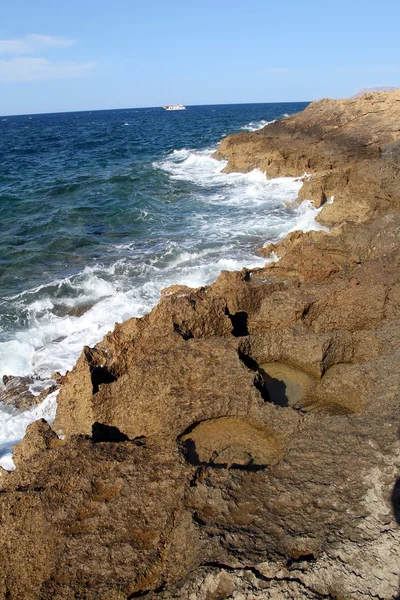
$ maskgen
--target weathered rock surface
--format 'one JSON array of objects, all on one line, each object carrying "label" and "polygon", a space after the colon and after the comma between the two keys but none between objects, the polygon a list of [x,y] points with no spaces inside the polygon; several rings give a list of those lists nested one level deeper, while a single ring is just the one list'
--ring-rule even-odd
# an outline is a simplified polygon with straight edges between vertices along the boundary
[{"label": "weathered rock surface", "polygon": [[272,125],[259,133],[234,135],[222,143],[219,154],[229,159],[228,168],[268,167],[269,174],[301,175],[305,170],[314,172],[303,193],[314,188],[317,200],[334,194],[334,204],[325,204],[319,218],[336,226],[332,232],[295,232],[279,244],[264,249],[267,256],[273,250],[281,259],[260,269],[222,274],[212,286],[196,289],[176,285],[164,291],[160,302],[149,315],[116,326],[95,348],[85,348],[74,369],[63,378],[54,428],[42,421],[32,424],[15,452],[17,471],[0,473],[0,598],[15,600],[86,599],[125,600],[143,596],[147,598],[204,600],[221,599],[390,599],[399,595],[400,500],[399,385],[400,340],[399,201],[399,93],[370,95],[353,101],[315,103],[301,114]]},{"label": "weathered rock surface", "polygon": [[398,173],[400,158],[399,127],[400,117],[400,90],[389,93],[365,94],[359,98],[337,101],[325,99],[311,104],[301,113],[271,124],[256,132],[245,132],[225,138],[220,145],[215,157],[229,160],[225,171],[249,171],[258,167],[270,177],[285,176],[303,176],[309,174],[300,193],[300,199],[313,199],[318,207],[334,195],[334,202],[327,205],[317,219],[329,228],[345,220],[356,222],[364,221],[376,213],[399,207],[398,184]]}]

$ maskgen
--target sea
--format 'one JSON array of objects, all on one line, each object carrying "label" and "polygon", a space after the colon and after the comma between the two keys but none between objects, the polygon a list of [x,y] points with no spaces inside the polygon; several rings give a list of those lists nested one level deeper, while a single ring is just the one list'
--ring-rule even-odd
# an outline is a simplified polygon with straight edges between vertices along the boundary
[{"label": "sea", "polygon": [[[36,394],[52,383],[51,374],[56,371],[62,374],[72,368],[84,345],[94,346],[118,322],[147,313],[157,303],[162,289],[172,284],[183,284],[194,287],[212,283],[221,270],[236,270],[266,264],[256,250],[272,241],[277,241],[294,229],[319,229],[314,217],[318,212],[309,201],[293,206],[302,182],[293,178],[268,179],[261,171],[226,174],[222,172],[225,162],[215,160],[212,156],[223,136],[242,131],[255,131],[275,120],[284,118],[305,108],[307,103],[262,104],[188,106],[186,111],[165,111],[161,107],[36,115],[0,117],[0,375],[33,376],[32,390]],[[20,441],[28,424],[42,416],[51,422],[55,414],[57,393],[52,393],[41,405],[23,412],[0,402],[0,465],[12,469],[12,446]]]}]

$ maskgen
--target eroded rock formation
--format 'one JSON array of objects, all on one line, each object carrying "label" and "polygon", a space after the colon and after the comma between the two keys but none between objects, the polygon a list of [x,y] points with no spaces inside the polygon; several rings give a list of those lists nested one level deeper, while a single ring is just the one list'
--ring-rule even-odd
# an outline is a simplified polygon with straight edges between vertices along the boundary
[{"label": "eroded rock formation", "polygon": [[369,95],[350,101],[314,103],[303,113],[268,126],[259,132],[234,135],[223,141],[217,155],[228,158],[227,170],[262,168],[271,176],[309,174],[300,195],[321,202],[334,195],[334,203],[325,205],[319,219],[333,228],[331,232],[296,232],[279,244],[263,249],[266,256],[273,250],[281,259],[260,269],[223,272],[213,285],[195,290],[178,285],[165,290],[159,303],[148,316],[118,325],[94,348],[85,348],[74,369],[64,379],[53,429],[42,420],[31,425],[16,452],[17,470],[0,476],[0,597],[25,600],[70,599],[186,598],[204,600],[224,598],[335,599],[396,598],[399,591],[400,498],[399,397],[399,229],[400,93]]}]

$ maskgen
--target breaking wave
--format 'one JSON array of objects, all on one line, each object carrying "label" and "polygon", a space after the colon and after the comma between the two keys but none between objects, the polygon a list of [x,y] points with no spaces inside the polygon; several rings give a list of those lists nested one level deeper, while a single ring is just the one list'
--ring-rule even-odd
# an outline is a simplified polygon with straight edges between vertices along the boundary
[{"label": "breaking wave", "polygon": [[251,122],[240,128],[243,130],[253,132],[261,129],[267,125],[268,125],[275,122],[277,120],[276,119],[269,121],[262,119],[262,120],[255,122]]}]

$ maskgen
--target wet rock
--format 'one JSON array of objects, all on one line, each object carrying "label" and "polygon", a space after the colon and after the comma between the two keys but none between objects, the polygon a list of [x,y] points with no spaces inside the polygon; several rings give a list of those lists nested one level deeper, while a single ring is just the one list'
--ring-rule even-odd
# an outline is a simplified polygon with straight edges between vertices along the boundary
[{"label": "wet rock", "polygon": [[30,390],[30,386],[35,380],[30,377],[26,377],[8,376],[3,376],[4,389],[0,390],[0,402],[4,402],[5,404],[14,406],[20,410],[25,410],[40,403],[40,399],[38,395],[34,395]]},{"label": "wet rock", "polygon": [[19,410],[26,410],[39,404],[51,393],[57,390],[62,380],[61,375],[58,383],[51,385],[44,389],[39,393],[34,394],[31,390],[31,386],[36,383],[41,382],[37,378],[29,377],[10,376],[4,375],[3,378],[4,388],[0,390],[0,402],[3,402],[8,405],[13,405]]},{"label": "wet rock", "polygon": [[86,303],[88,304],[84,304],[77,306],[68,306],[64,304],[56,304],[53,308],[53,312],[58,316],[62,317],[69,316],[76,317],[80,317],[87,312],[92,308],[93,308],[94,304],[90,303]]}]

